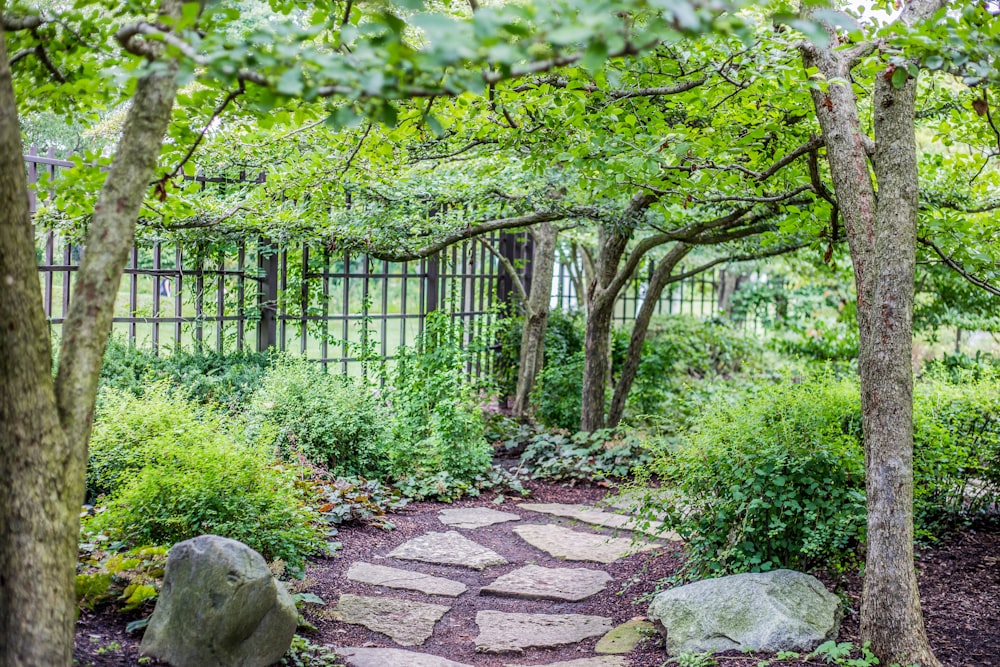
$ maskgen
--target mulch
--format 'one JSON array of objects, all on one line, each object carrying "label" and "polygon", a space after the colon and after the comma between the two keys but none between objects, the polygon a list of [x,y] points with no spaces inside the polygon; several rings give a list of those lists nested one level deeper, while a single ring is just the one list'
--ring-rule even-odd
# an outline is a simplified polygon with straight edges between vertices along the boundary
[{"label": "mulch", "polygon": [[[530,650],[520,656],[475,654],[475,612],[484,609],[531,613],[579,613],[611,617],[616,624],[643,615],[659,581],[676,573],[684,560],[681,546],[674,544],[653,552],[634,555],[608,566],[559,562],[512,535],[510,523],[473,530],[475,540],[505,556],[511,565],[490,568],[486,573],[413,562],[386,562],[380,557],[405,541],[422,533],[449,530],[437,518],[441,503],[414,503],[390,517],[394,531],[367,525],[343,527],[338,538],[344,547],[335,557],[314,559],[303,580],[292,583],[295,589],[320,596],[329,607],[307,605],[304,614],[317,630],[309,639],[318,645],[395,647],[387,637],[358,626],[336,622],[330,612],[340,594],[378,595],[371,587],[345,580],[342,575],[354,560],[385,564],[461,581],[474,590],[485,582],[530,562],[542,566],[575,566],[605,569],[615,580],[604,592],[576,604],[480,596],[467,593],[456,599],[392,590],[391,596],[448,605],[453,608],[438,624],[431,638],[419,650],[482,667],[497,667],[507,664],[544,664],[592,656],[596,638],[562,649]],[[979,530],[967,529],[920,553],[917,563],[925,621],[935,653],[946,667],[1000,667],[1000,528],[995,526]],[[139,616],[127,616],[107,610],[83,613],[77,625],[75,664],[99,667],[138,664],[138,637],[125,634],[125,623]],[[608,492],[604,488],[531,483],[532,502],[586,503],[597,501]],[[857,576],[839,582],[850,603],[838,640],[858,642],[858,617],[861,583]],[[650,639],[628,656],[632,667],[660,667],[666,659],[661,643]],[[766,656],[732,653],[715,656],[724,667],[753,667]],[[495,494],[460,501],[448,507],[485,506],[513,510],[519,499],[508,496],[500,506],[490,503]],[[545,515],[523,512],[524,523],[577,524]],[[824,664],[797,660],[771,663],[784,666]]]}]

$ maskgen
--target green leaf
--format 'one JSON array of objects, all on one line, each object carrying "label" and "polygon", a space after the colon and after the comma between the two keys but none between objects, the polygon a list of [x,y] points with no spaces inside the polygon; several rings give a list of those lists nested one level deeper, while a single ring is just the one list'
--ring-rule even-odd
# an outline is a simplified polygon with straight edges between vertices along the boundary
[{"label": "green leaf", "polygon": [[893,71],[891,80],[893,87],[898,89],[903,87],[908,79],[909,75],[905,67],[898,67]]}]

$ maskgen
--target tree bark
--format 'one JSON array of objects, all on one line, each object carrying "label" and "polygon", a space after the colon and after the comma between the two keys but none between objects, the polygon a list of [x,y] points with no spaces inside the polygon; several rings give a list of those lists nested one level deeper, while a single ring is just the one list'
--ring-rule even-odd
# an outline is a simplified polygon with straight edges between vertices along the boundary
[{"label": "tree bark", "polygon": [[0,279],[0,378],[0,512],[3,528],[0,532],[0,654],[4,665],[70,665],[75,614],[74,582],[83,471],[74,464],[70,445],[59,423],[52,377],[50,336],[39,287],[22,145],[5,37],[0,30]]},{"label": "tree bark", "polygon": [[610,406],[608,410],[607,424],[613,427],[619,424],[623,416],[627,398],[635,379],[641,360],[642,349],[650,322],[663,290],[667,284],[674,268],[690,251],[691,247],[683,243],[678,243],[669,251],[656,268],[650,281],[640,310],[636,317],[631,334],[629,345],[620,375],[614,389]]},{"label": "tree bark", "polygon": [[[859,366],[866,461],[868,536],[860,634],[883,664],[938,666],[924,631],[913,557],[913,518],[912,325],[918,184],[915,138],[915,80],[911,78],[899,89],[892,87],[892,66],[877,75],[874,97],[875,145],[860,129],[856,99],[849,81],[853,59],[851,50],[841,50],[834,30],[829,31],[833,42],[826,48],[807,47],[803,53],[806,66],[816,66],[830,83],[827,92],[813,90],[814,106],[826,140],[828,161],[853,260],[857,288],[860,343]],[[899,19],[909,26],[926,19],[942,5],[936,0],[909,2]],[[878,197],[868,169],[870,152],[878,187]]]},{"label": "tree bark", "polygon": [[524,324],[522,332],[519,370],[513,410],[515,416],[526,417],[530,408],[529,398],[537,377],[544,363],[544,344],[549,314],[556,246],[557,231],[550,222],[543,222],[532,229],[532,235],[534,240],[533,277],[529,294],[525,304]]},{"label": "tree bark", "polygon": [[[139,80],[112,166],[97,202],[63,335],[57,381],[52,381],[50,337],[40,294],[15,98],[4,38],[0,33],[0,272],[3,282],[0,297],[0,371],[4,380],[0,385],[0,514],[4,527],[0,534],[0,653],[4,665],[48,667],[71,664],[75,615],[75,573],[80,507],[83,502],[88,443],[103,352],[111,329],[114,301],[132,241],[139,208],[150,183],[176,95],[176,64],[167,63]],[[174,18],[180,17],[180,0],[163,0],[162,12]]]}]

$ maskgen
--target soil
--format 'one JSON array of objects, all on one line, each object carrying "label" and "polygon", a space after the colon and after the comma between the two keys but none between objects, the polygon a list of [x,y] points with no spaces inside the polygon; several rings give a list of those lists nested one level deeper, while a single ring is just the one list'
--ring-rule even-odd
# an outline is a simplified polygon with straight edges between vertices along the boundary
[{"label": "soil", "polygon": [[[342,575],[354,560],[385,564],[461,581],[471,590],[453,599],[392,589],[391,596],[452,606],[420,650],[479,667],[497,667],[511,663],[535,665],[593,656],[596,638],[562,649],[529,650],[521,656],[475,654],[474,641],[478,631],[473,619],[477,611],[487,609],[510,612],[591,614],[610,617],[617,624],[643,615],[659,580],[674,574],[683,562],[682,546],[672,543],[657,551],[634,555],[607,566],[561,562],[526,544],[510,531],[514,525],[528,523],[560,524],[580,528],[579,523],[524,511],[522,522],[500,524],[463,533],[504,556],[512,564],[490,568],[485,572],[406,561],[387,562],[381,557],[400,544],[422,533],[449,530],[436,517],[443,504],[415,503],[390,517],[394,531],[366,525],[344,527],[337,538],[344,547],[335,557],[314,559],[303,580],[292,583],[296,591],[307,591],[321,597],[329,606],[307,605],[304,614],[318,631],[309,636],[313,643],[338,646],[395,647],[389,638],[364,628],[335,621],[330,611],[341,593],[379,595],[369,586],[345,580]],[[966,530],[919,554],[917,563],[925,621],[935,653],[946,667],[1000,667],[1000,528],[995,526],[981,530]],[[550,567],[583,566],[604,569],[615,579],[604,592],[580,602],[566,603],[479,596],[476,591],[483,583],[529,563]],[[83,613],[77,625],[75,663],[97,667],[138,664],[138,637],[125,634],[125,625],[138,616],[124,616],[109,610]],[[533,502],[588,503],[602,499],[607,488],[530,484]],[[858,610],[861,586],[859,577],[840,582],[850,604],[838,640],[858,643]],[[627,656],[632,667],[660,667],[666,659],[661,642],[652,639]],[[752,667],[765,657],[732,652],[715,656],[721,666]],[[516,497],[495,506],[490,495],[456,502],[448,507],[485,506],[516,512]],[[782,666],[824,664],[797,660],[771,663]]]}]

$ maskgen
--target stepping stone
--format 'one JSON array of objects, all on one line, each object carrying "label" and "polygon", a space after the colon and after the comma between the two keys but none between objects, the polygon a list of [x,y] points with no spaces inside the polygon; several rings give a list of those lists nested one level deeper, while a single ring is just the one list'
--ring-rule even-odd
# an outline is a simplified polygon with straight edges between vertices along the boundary
[{"label": "stepping stone", "polygon": [[413,560],[435,564],[452,565],[481,570],[494,565],[504,565],[508,562],[497,553],[453,531],[442,533],[428,533],[405,542],[387,555],[391,557],[406,560]]},{"label": "stepping stone", "polygon": [[350,667],[472,667],[471,665],[455,662],[438,656],[391,648],[335,648],[335,653],[342,657]]},{"label": "stepping stone", "polygon": [[623,654],[631,652],[643,641],[647,640],[655,634],[655,628],[652,623],[644,620],[633,619],[613,629],[599,640],[595,648],[595,652],[601,654]]},{"label": "stepping stone", "polygon": [[559,526],[547,525],[530,524],[516,527],[512,530],[530,544],[556,558],[573,561],[585,561],[609,564],[630,554],[657,549],[661,546],[657,544],[633,545],[632,540],[576,531]]},{"label": "stepping stone", "polygon": [[391,598],[380,598],[342,594],[339,599],[337,607],[340,620],[346,623],[361,625],[371,630],[387,635],[398,644],[405,646],[421,645],[432,633],[436,623],[451,607]]},{"label": "stepping stone", "polygon": [[459,528],[468,529],[474,529],[521,519],[520,515],[481,507],[467,508],[446,509],[439,511],[439,517],[442,523]]},{"label": "stepping stone", "polygon": [[593,657],[540,665],[528,666],[524,665],[508,664],[503,667],[626,667],[627,664],[624,658],[617,656],[602,656],[600,657]]},{"label": "stepping stone", "polygon": [[480,590],[480,594],[519,598],[531,600],[546,600],[579,601],[603,591],[612,578],[607,572],[581,568],[549,568],[533,565],[529,565],[500,577],[490,584]]},{"label": "stepping stone", "polygon": [[677,541],[681,538],[674,532],[664,530],[664,523],[657,521],[650,521],[647,525],[633,517],[603,511],[595,508],[582,505],[561,504],[557,503],[545,504],[521,503],[517,507],[532,511],[571,519],[590,524],[613,529],[622,529],[646,534],[657,538]]},{"label": "stepping stone", "polygon": [[571,614],[535,614],[507,613],[487,610],[478,612],[475,619],[480,631],[475,641],[477,652],[490,653],[520,653],[529,648],[549,648],[571,645],[591,637],[602,635],[612,628],[612,620],[606,617]]},{"label": "stepping stone", "polygon": [[438,595],[456,597],[465,592],[467,588],[465,584],[448,579],[400,569],[361,562],[354,562],[346,573],[346,578],[357,582],[397,589],[412,590],[431,595]]}]

